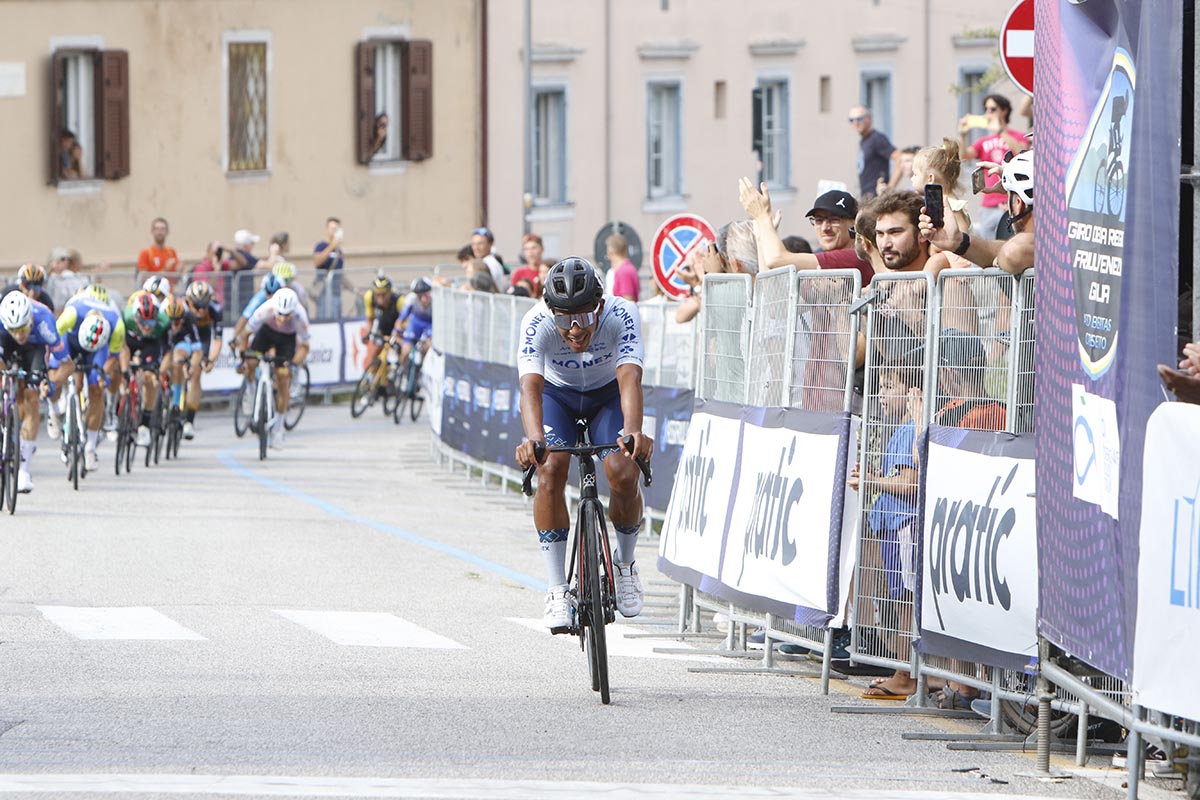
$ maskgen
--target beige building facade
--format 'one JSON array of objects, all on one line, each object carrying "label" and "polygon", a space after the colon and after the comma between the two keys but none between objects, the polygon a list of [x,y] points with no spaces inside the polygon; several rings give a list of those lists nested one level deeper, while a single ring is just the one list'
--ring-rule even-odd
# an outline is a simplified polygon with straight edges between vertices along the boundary
[{"label": "beige building facade", "polygon": [[[739,176],[755,177],[759,165],[752,147],[755,87],[762,88],[763,170],[777,206],[784,211],[783,231],[815,240],[804,215],[823,182],[842,182],[856,195],[858,138],[848,123],[849,108],[866,101],[875,109],[875,124],[899,147],[940,143],[942,135],[955,136],[962,113],[983,114],[982,98],[998,68],[997,34],[1012,0],[931,0],[903,5],[881,0],[854,0],[818,4],[781,0],[734,4],[719,0],[602,0],[570,3],[532,0],[532,203],[528,227],[544,237],[548,257],[592,253],[597,230],[612,219],[632,225],[647,253],[642,272],[647,276],[652,235],[666,218],[681,212],[697,213],[716,226],[742,214],[736,193]],[[487,214],[503,255],[516,258],[524,228],[523,59],[524,14],[521,0],[490,1],[487,28],[488,140]],[[1021,94],[1001,73],[993,87],[1019,105]],[[973,93],[955,90],[973,84]]]},{"label": "beige building facade", "polygon": [[[131,265],[150,242],[151,219],[164,216],[185,267],[201,258],[209,239],[231,243],[236,229],[260,234],[259,255],[275,231],[289,231],[294,260],[304,266],[330,214],[342,219],[348,263],[435,263],[446,260],[465,238],[463,231],[481,216],[480,0],[350,0],[11,0],[0,3],[0,29],[8,33],[0,59],[0,217],[7,222],[0,243],[0,271],[45,258],[53,246],[77,247],[88,264]],[[373,134],[382,114],[390,125],[377,137]]]}]

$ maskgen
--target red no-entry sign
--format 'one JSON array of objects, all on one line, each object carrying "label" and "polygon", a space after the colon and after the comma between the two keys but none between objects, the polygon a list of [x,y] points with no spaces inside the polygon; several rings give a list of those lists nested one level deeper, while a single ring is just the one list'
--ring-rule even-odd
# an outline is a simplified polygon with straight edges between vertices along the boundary
[{"label": "red no-entry sign", "polygon": [[1019,0],[1010,11],[1001,27],[999,46],[1002,63],[1011,80],[1023,91],[1032,96],[1034,88],[1034,0]]}]

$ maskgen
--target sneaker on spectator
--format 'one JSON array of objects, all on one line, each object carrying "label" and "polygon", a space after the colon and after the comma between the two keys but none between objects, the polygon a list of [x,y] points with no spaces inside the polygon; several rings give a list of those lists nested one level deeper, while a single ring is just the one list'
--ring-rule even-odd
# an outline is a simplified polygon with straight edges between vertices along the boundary
[{"label": "sneaker on spectator", "polygon": [[613,563],[616,568],[615,584],[617,608],[624,617],[633,617],[640,613],[643,607],[643,590],[636,565],[631,562],[627,564]]},{"label": "sneaker on spectator", "polygon": [[991,720],[992,704],[990,699],[976,698],[970,701],[970,709],[979,716],[985,719]]},{"label": "sneaker on spectator", "polygon": [[719,632],[728,633],[729,619],[727,614],[720,612],[715,612],[712,616],[712,622]]},{"label": "sneaker on spectator", "polygon": [[563,584],[558,586],[551,587],[546,593],[543,621],[545,626],[550,629],[569,628],[572,623],[572,610],[567,595],[568,586]]},{"label": "sneaker on spectator", "polygon": [[783,643],[778,646],[779,652],[789,655],[804,655],[810,652],[808,648],[798,645],[790,643]]}]

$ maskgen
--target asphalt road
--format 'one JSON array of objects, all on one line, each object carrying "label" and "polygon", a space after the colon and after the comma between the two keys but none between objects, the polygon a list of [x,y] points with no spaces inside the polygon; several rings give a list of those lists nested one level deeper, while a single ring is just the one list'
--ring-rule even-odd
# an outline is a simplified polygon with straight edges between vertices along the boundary
[{"label": "asphalt road", "polygon": [[[311,408],[283,449],[261,464],[251,439],[237,440],[224,413],[202,413],[197,440],[184,443],[181,459],[118,478],[112,474],[112,445],[102,446],[102,470],[71,492],[52,446],[44,438],[34,463],[35,492],[21,498],[16,516],[0,520],[0,794],[368,796],[503,798],[625,796],[955,798],[982,795],[1123,798],[1119,772],[1049,784],[1017,775],[1034,767],[1030,755],[950,752],[943,743],[901,740],[903,731],[978,730],[981,724],[831,713],[832,705],[862,704],[857,687],[836,681],[828,698],[811,678],[689,673],[712,656],[657,655],[652,648],[679,643],[618,637],[623,632],[664,630],[669,607],[612,630],[612,705],[604,708],[591,691],[578,641],[541,631],[541,559],[527,504],[435,464],[423,425],[395,426],[373,410],[361,421],[336,406]],[[666,606],[672,588],[654,572],[654,543],[641,542],[639,565],[655,601]]]}]

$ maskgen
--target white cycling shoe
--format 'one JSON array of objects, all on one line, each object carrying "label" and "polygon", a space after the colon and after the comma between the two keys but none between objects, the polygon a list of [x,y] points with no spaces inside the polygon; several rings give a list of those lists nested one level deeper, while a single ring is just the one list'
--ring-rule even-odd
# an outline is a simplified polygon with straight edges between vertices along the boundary
[{"label": "white cycling shoe", "polygon": [[616,607],[624,617],[633,617],[640,613],[643,607],[643,589],[636,566],[633,562],[626,564],[614,563],[616,570],[615,580],[616,600]]},{"label": "white cycling shoe", "polygon": [[549,588],[546,595],[543,621],[545,626],[550,629],[567,628],[571,627],[573,615],[567,592],[569,587],[565,584]]},{"label": "white cycling shoe", "polygon": [[89,449],[85,447],[84,456],[84,464],[85,468],[88,472],[97,471],[99,464],[98,454],[95,448]]},{"label": "white cycling shoe", "polygon": [[62,426],[60,418],[52,406],[48,410],[46,420],[47,434],[51,440],[57,440],[61,438],[62,434]]},{"label": "white cycling shoe", "polygon": [[32,479],[30,473],[27,469],[22,468],[18,470],[17,483],[17,489],[18,493],[25,494],[31,493],[33,489]]},{"label": "white cycling shoe", "polygon": [[185,421],[182,430],[182,435],[185,440],[193,440],[195,435],[193,422]]},{"label": "white cycling shoe", "polygon": [[135,442],[136,446],[143,447],[149,447],[151,443],[151,436],[149,428],[144,425],[140,425],[137,429]]}]

